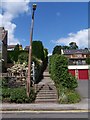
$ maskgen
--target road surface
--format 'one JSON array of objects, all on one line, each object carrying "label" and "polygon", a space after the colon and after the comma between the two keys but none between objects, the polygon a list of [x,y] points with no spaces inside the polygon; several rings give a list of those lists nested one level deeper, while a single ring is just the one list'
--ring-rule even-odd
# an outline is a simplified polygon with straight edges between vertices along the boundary
[{"label": "road surface", "polygon": [[20,112],[21,111],[16,112],[18,111],[14,112],[12,112],[8,111],[10,112],[5,112],[2,114],[2,118],[4,118],[1,120],[9,120],[9,118],[14,118],[14,120],[17,120],[17,118],[20,119],[18,118],[23,118],[23,120],[25,120],[25,118],[29,118],[31,120],[31,119],[34,120],[36,119],[37,120],[43,119],[42,120],[46,118],[47,118],[47,120],[51,119],[50,118],[54,119],[52,118],[59,118],[57,119],[62,118],[88,118],[89,116],[88,117],[88,112],[84,111],[79,112],[81,111],[74,111],[76,112],[72,111],[63,111],[65,112],[61,111],[51,111],[53,112],[49,111],[45,111],[47,112],[43,111],[40,112],[38,111],[29,112],[31,111],[24,112],[26,111]]}]

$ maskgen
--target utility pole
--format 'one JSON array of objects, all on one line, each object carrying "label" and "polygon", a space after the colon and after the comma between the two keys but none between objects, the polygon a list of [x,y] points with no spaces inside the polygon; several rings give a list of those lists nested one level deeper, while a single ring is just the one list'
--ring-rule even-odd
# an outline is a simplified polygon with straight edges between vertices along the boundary
[{"label": "utility pole", "polygon": [[32,17],[31,29],[30,34],[30,42],[29,51],[29,55],[28,66],[28,70],[27,83],[27,92],[26,90],[27,94],[27,96],[28,98],[30,94],[30,90],[31,80],[31,69],[32,55],[32,42],[33,34],[34,20],[34,15],[37,5],[35,4],[33,4],[33,8]]}]

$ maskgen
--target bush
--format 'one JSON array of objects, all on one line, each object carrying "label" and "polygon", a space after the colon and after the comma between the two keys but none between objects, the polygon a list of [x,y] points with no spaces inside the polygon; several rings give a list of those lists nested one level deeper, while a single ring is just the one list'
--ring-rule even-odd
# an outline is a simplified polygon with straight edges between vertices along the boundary
[{"label": "bush", "polygon": [[48,60],[49,58],[49,72],[51,75],[51,64],[52,56],[49,56]]},{"label": "bush", "polygon": [[18,56],[18,60],[20,63],[21,64],[25,63],[24,62],[28,63],[28,53],[23,53],[25,52],[19,54],[21,55]]},{"label": "bush", "polygon": [[76,88],[78,84],[76,78],[69,73],[68,72],[68,60],[65,56],[56,54],[54,55],[52,55],[49,60],[49,70],[51,74],[51,77],[54,81],[57,89],[59,101],[59,103],[63,103],[66,104],[64,103],[68,104],[72,103],[76,103],[80,101],[80,97],[78,93],[76,93],[75,88]]},{"label": "bush", "polygon": [[29,99],[26,94],[26,89],[22,87],[23,88],[12,88],[14,89],[10,88],[3,88],[2,91],[2,99],[3,101],[7,100],[8,102],[21,103],[29,103],[34,102],[35,98],[35,94],[33,89],[31,89],[31,93]]},{"label": "bush", "polygon": [[61,104],[69,104],[76,103],[80,102],[81,99],[79,94],[74,90],[69,89],[62,86],[63,85],[58,85],[57,88],[59,100],[60,105]]},{"label": "bush", "polygon": [[75,89],[76,88],[78,84],[76,78],[72,76],[72,75],[68,73],[68,60],[65,56],[61,55],[58,55],[57,54],[53,55],[50,59],[50,65],[49,69],[51,70],[49,70],[51,73],[51,77],[55,82],[57,84],[61,84],[65,87],[69,88],[70,89]]},{"label": "bush", "polygon": [[86,62],[89,66],[90,64],[90,57],[87,57],[86,60]]},{"label": "bush", "polygon": [[53,55],[56,54],[61,54],[61,46],[57,46],[59,45],[55,46],[52,53]]},{"label": "bush", "polygon": [[[20,57],[20,59],[22,63],[23,55],[25,55],[25,57],[24,58],[26,58],[26,61],[28,58],[26,58],[26,56],[28,57],[27,54],[28,54],[28,51],[25,51],[25,50],[19,50],[18,52],[14,50],[11,51],[7,51],[7,63],[13,63],[15,61],[16,62],[18,61],[18,57],[19,57],[19,55],[21,55]],[[22,55],[22,54],[24,54]],[[24,60],[25,60],[25,59]]]},{"label": "bush", "polygon": [[8,77],[2,77],[1,82],[2,80],[2,87],[8,87]]},{"label": "bush", "polygon": [[9,98],[10,97],[11,89],[9,88],[2,88],[2,98]]},{"label": "bush", "polygon": [[44,59],[44,49],[43,45],[41,41],[33,41],[32,44],[32,55],[39,59],[43,61]]},{"label": "bush", "polygon": [[75,91],[71,91],[67,94],[68,102],[69,103],[75,103],[80,102],[80,95]]},{"label": "bush", "polygon": [[79,94],[75,91],[69,91],[67,92],[62,94],[62,96],[60,96],[59,103],[64,104],[71,104],[80,102],[81,99]]}]

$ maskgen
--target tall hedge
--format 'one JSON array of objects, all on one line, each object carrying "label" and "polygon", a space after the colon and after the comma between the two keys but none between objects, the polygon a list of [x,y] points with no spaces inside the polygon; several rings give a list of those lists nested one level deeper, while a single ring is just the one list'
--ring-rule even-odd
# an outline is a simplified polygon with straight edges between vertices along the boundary
[{"label": "tall hedge", "polygon": [[39,59],[41,59],[43,62],[44,58],[44,49],[43,45],[41,41],[33,41],[32,44],[32,55]]},{"label": "tall hedge", "polygon": [[53,55],[50,59],[50,63],[49,70],[51,73],[51,77],[55,82],[57,84],[61,84],[65,87],[72,89],[76,88],[78,84],[77,85],[77,81],[76,78],[69,73],[68,72],[68,60],[65,56],[61,55],[58,55],[57,54]]}]

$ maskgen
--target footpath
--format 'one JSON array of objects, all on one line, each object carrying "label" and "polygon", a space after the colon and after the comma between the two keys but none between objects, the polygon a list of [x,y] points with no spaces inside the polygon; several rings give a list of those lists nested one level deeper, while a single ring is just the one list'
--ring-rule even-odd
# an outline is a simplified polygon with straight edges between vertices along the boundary
[{"label": "footpath", "polygon": [[38,84],[37,89],[38,93],[36,97],[35,103],[21,104],[10,103],[12,104],[4,103],[2,104],[1,102],[0,106],[0,110],[3,111],[63,111],[67,110],[65,111],[74,110],[83,110],[88,111],[89,107],[89,103],[88,98],[83,98],[79,103],[73,104],[59,104],[57,101],[57,95],[55,87],[53,81],[51,80],[49,75],[48,72],[44,72],[44,79]]}]

